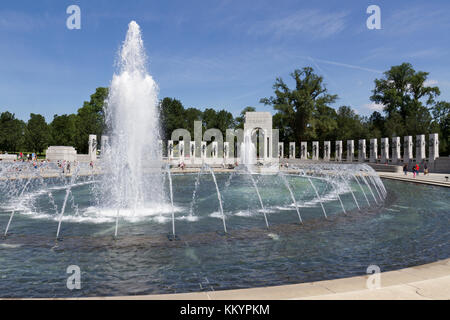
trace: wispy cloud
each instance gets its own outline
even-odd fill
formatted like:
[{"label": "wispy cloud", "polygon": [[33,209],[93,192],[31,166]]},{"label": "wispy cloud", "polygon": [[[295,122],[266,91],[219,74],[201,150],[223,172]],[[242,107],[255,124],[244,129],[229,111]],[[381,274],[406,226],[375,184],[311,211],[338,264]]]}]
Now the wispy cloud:
[{"label": "wispy cloud", "polygon": [[372,102],[373,103],[366,104],[365,103],[364,108],[368,109],[372,111],[379,111],[377,112],[383,111],[384,107],[384,105],[382,104],[380,104]]},{"label": "wispy cloud", "polygon": [[446,53],[441,50],[434,48],[427,48],[429,49],[420,50],[406,54],[406,57],[411,58],[436,58],[445,55],[445,54]]},{"label": "wispy cloud", "polygon": [[381,71],[376,69],[368,68],[362,66],[344,63],[327,60],[320,59],[314,58],[315,61],[318,62],[342,67],[354,69],[380,74],[384,72]]},{"label": "wispy cloud", "polygon": [[302,34],[315,38],[326,38],[339,33],[345,29],[348,12],[325,12],[317,10],[302,10],[291,14],[283,16],[278,16],[252,24],[252,25],[248,30],[248,34],[253,35],[265,35],[269,34],[278,37],[295,34],[297,35]]},{"label": "wispy cloud", "polygon": [[416,33],[421,31],[425,31],[439,27],[443,28],[443,31],[447,29],[450,25],[450,21],[448,17],[447,11],[443,10],[440,8],[432,8],[428,5],[425,7],[421,6],[404,8],[395,12],[387,18],[385,23],[383,23],[383,29],[389,30],[389,33],[397,35],[400,34],[407,34]]},{"label": "wispy cloud", "polygon": [[429,79],[430,80],[426,80],[424,83],[425,88],[426,87],[430,87],[438,85],[438,81],[437,80]]},{"label": "wispy cloud", "polygon": [[43,15],[31,14],[23,12],[10,10],[2,10],[0,13],[0,31],[17,32],[29,32],[35,30],[44,26],[49,22],[50,18],[48,15]]}]

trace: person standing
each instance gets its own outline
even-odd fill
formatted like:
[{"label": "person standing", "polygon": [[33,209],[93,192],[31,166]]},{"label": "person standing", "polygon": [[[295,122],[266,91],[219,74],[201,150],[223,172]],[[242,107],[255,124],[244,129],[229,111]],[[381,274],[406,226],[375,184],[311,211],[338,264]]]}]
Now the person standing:
[{"label": "person standing", "polygon": [[403,169],[404,174],[406,177],[408,168],[407,164],[404,164]]},{"label": "person standing", "polygon": [[426,161],[424,164],[424,175],[427,175],[428,173],[428,167]]}]

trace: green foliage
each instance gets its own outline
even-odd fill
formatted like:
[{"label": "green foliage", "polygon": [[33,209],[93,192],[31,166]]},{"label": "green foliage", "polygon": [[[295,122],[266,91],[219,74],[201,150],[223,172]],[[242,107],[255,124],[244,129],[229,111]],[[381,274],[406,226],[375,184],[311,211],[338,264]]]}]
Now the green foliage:
[{"label": "green foliage", "polygon": [[235,118],[236,128],[241,129],[245,128],[244,127],[245,117],[245,113],[248,112],[253,112],[257,110],[254,107],[250,106],[247,107],[245,107],[241,112],[239,116]]},{"label": "green foliage", "polygon": [[439,133],[440,137],[440,152],[444,155],[450,155],[450,102],[441,101],[436,104],[432,110],[433,120],[432,124],[433,128],[432,132]]},{"label": "green foliage", "polygon": [[14,114],[6,111],[0,114],[0,150],[15,152],[22,148],[24,144],[24,136],[26,125],[22,120],[16,119]]},{"label": "green foliage", "polygon": [[327,120],[323,127],[319,119],[314,116],[321,117],[331,112],[327,108],[329,104],[334,103],[337,99],[337,95],[328,94],[323,82],[323,77],[316,75],[311,67],[306,67],[301,70],[296,70],[290,75],[295,81],[295,88],[291,90],[284,82],[281,78],[277,78],[273,87],[275,95],[269,98],[264,98],[259,101],[267,105],[272,105],[279,115],[277,121],[288,128],[285,133],[289,133],[289,135],[284,135],[284,139],[297,142],[309,140],[317,138],[317,135],[323,135],[326,128],[332,129],[336,124]]},{"label": "green foliage", "polygon": [[172,132],[177,129],[182,128],[187,128],[185,121],[185,110],[182,104],[179,100],[170,98],[164,98],[160,104],[160,113],[162,136],[162,140],[170,140]]},{"label": "green foliage", "polygon": [[97,141],[100,141],[100,137],[106,127],[105,122],[105,114],[106,100],[108,96],[108,88],[103,88],[101,87],[96,89],[96,92],[89,98],[91,98],[89,102],[84,102],[83,107],[79,109],[75,119],[76,134],[73,139],[73,144],[78,153],[88,153],[88,143],[87,143],[90,134],[97,134]]},{"label": "green foliage", "polygon": [[366,130],[365,126],[364,119],[356,114],[349,106],[341,106],[337,112],[337,116],[336,120],[337,124],[337,134],[336,136],[337,140],[347,141],[348,140],[366,138]]},{"label": "green foliage", "polygon": [[[401,136],[408,135],[415,135],[429,132],[431,121],[431,116],[427,108],[434,106],[436,96],[440,95],[440,91],[438,87],[430,87],[425,84],[429,73],[414,70],[411,64],[404,63],[398,66],[394,66],[384,73],[384,79],[375,79],[375,88],[370,99],[375,102],[383,105],[386,116],[386,121],[390,121],[389,130],[390,134]],[[397,121],[401,120],[400,126],[392,123],[391,118]]]},{"label": "green foliage", "polygon": [[[273,117],[273,127],[279,129],[280,141],[287,142],[338,140],[362,139],[437,133],[440,137],[440,155],[450,155],[450,103],[443,101],[435,102],[440,93],[439,87],[426,86],[428,73],[414,70],[410,63],[404,63],[386,70],[382,79],[376,79],[371,101],[384,105],[383,113],[374,112],[368,117],[360,117],[350,106],[341,106],[336,110],[330,106],[337,100],[337,95],[329,94],[325,87],[323,77],[315,74],[313,69],[309,67],[294,71],[291,75],[295,86],[291,89],[281,78],[277,78],[273,86],[274,97],[260,99],[261,103],[272,106],[276,112]],[[26,151],[42,152],[48,145],[59,145],[74,146],[79,153],[88,153],[88,134],[95,134],[99,137],[105,130],[105,113],[108,88],[100,87],[90,97],[90,101],[83,104],[76,114],[54,116],[53,120],[48,126],[43,116],[31,113],[28,123],[15,118],[14,114],[4,112],[0,114],[0,149],[11,152]],[[255,111],[255,107],[247,106],[236,119],[229,111],[207,108],[203,111],[193,107],[185,108],[181,102],[174,98],[164,98],[160,103],[161,139],[168,140],[175,129],[186,128],[194,138],[194,121],[202,121],[203,129],[216,128],[225,133],[228,128],[243,128],[245,120],[245,113]]]},{"label": "green foliage", "polygon": [[30,118],[26,126],[25,135],[25,144],[28,149],[34,152],[41,153],[46,149],[50,140],[50,132],[49,127],[45,120],[43,116],[39,114],[35,114],[31,113]]}]

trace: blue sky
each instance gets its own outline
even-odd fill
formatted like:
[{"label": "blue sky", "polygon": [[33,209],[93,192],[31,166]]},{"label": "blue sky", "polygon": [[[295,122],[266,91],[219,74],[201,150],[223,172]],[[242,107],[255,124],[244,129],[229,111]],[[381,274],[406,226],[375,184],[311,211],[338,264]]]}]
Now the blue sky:
[{"label": "blue sky", "polygon": [[[371,105],[369,97],[374,86],[373,81],[391,66],[406,62],[412,63],[415,69],[430,72],[429,83],[441,87],[441,100],[450,100],[450,17],[450,1],[365,1],[361,0],[273,1],[213,1],[139,1],[94,0],[86,1],[43,0],[39,1],[1,0],[0,7],[0,111],[10,110],[19,118],[27,120],[31,112],[43,114],[49,122],[55,114],[74,113],[98,86],[108,86],[115,70],[114,61],[130,20],[136,20],[141,27],[149,60],[149,70],[160,87],[160,98],[168,96],[180,99],[186,107],[226,109],[237,115],[245,106],[255,106],[258,111],[273,111],[271,107],[260,105],[260,98],[273,95],[272,86],[276,77],[281,77],[292,86],[289,75],[294,69],[310,66],[323,76],[329,92],[340,96],[334,107],[349,105],[362,115],[368,115],[380,106]],[[66,8],[73,3],[81,6],[82,30],[67,30],[66,25]],[[370,30],[366,28],[367,7],[373,4],[380,6],[382,30]]]}]

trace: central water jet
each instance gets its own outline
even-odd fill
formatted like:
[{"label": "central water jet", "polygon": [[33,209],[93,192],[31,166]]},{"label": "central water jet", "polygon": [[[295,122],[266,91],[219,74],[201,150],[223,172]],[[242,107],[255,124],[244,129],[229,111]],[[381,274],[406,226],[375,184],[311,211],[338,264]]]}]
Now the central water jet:
[{"label": "central water jet", "polygon": [[136,208],[144,208],[164,202],[161,166],[158,144],[160,137],[158,94],[158,87],[156,83],[146,70],[147,59],[139,25],[133,21],[129,23],[127,35],[120,50],[117,62],[118,70],[113,77],[105,110],[107,130],[110,137],[110,143],[101,164],[105,173],[100,189],[102,194],[101,205],[116,208],[121,205],[121,215],[133,215],[137,212]]}]

